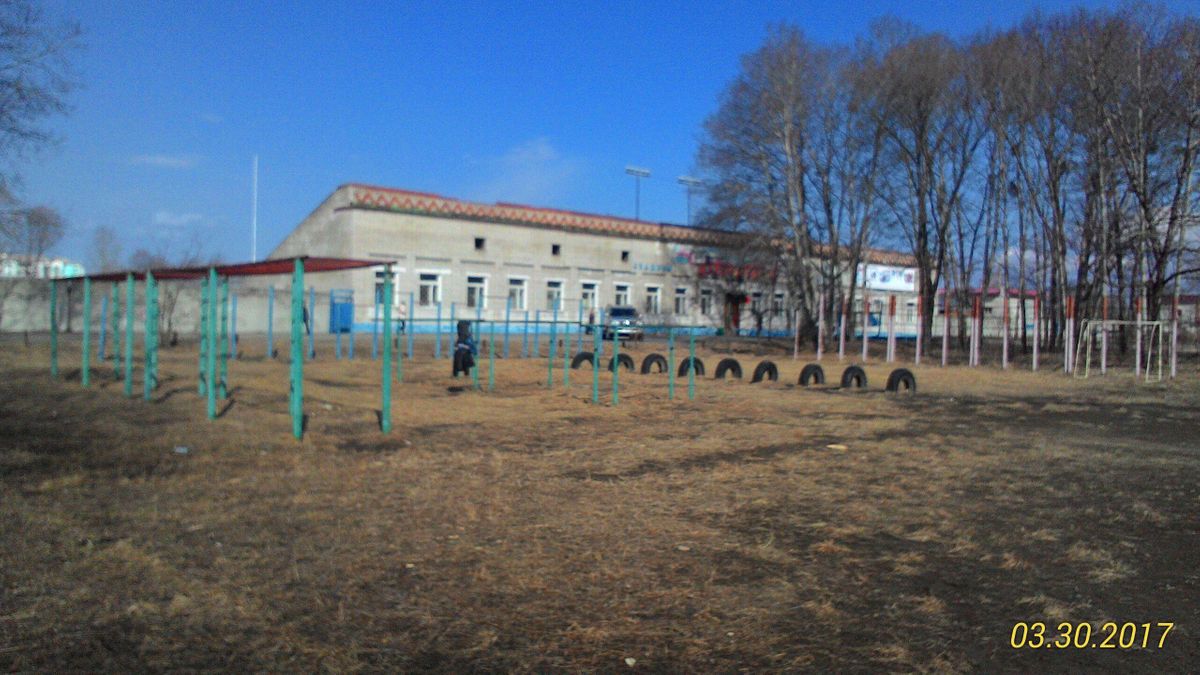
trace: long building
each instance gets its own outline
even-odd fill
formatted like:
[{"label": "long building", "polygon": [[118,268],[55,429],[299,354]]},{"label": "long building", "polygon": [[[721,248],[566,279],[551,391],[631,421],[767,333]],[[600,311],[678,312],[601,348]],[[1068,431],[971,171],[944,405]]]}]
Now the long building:
[{"label": "long building", "polygon": [[[733,242],[728,232],[507,203],[482,204],[427,193],[350,183],[337,188],[269,254],[273,258],[312,255],[396,261],[393,306],[409,318],[436,318],[448,318],[452,303],[457,316],[488,319],[523,318],[526,312],[546,318],[558,310],[562,319],[585,319],[609,306],[636,306],[650,325],[721,325],[730,301],[715,284],[704,283],[703,268],[721,259],[723,247]],[[384,271],[319,274],[310,280],[320,297],[333,290],[345,299],[352,291],[354,324],[367,329],[378,317],[377,300],[382,292]],[[756,311],[777,329],[785,327],[788,300],[783,289],[754,290],[737,308],[743,326],[749,326]],[[908,256],[884,251],[871,251],[868,262],[892,266],[911,264]]]}]

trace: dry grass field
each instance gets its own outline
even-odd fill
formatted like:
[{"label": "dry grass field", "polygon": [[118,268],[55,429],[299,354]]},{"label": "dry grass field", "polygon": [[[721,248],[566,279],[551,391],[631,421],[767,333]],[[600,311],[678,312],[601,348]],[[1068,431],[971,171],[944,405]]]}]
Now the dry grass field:
[{"label": "dry grass field", "polygon": [[[208,422],[196,390],[194,345],[162,351],[163,383],[152,402],[125,399],[108,363],[98,365],[91,390],[79,387],[78,343],[65,342],[61,379],[50,379],[46,347],[0,342],[0,669],[20,671],[679,671],[1192,671],[1200,661],[1200,372],[1190,363],[1176,383],[1146,385],[1125,374],[1080,382],[1060,374],[921,366],[915,396],[883,393],[888,367],[872,361],[867,392],[795,386],[801,362],[779,354],[780,382],[751,385],[748,374],[759,359],[740,353],[745,381],[713,381],[714,354],[702,352],[708,371],[690,402],[682,379],[675,402],[666,399],[666,376],[622,374],[620,406],[610,405],[611,379],[601,373],[602,404],[590,403],[590,371],[572,371],[570,388],[545,389],[545,359],[497,361],[494,393],[461,390],[446,359],[408,361],[394,400],[395,430],[383,437],[376,426],[380,374],[365,340],[355,361],[333,360],[328,342],[306,369],[307,434],[301,443],[289,435],[286,362],[247,357],[230,363],[231,401],[219,420]],[[1162,649],[1012,649],[1008,639],[1016,621],[1117,623],[1175,622]],[[842,370],[826,357],[831,381]]]}]

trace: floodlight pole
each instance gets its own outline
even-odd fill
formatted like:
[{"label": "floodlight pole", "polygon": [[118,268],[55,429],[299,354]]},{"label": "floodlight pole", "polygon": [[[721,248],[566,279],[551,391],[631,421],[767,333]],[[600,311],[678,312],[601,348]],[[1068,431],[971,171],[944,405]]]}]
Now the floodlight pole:
[{"label": "floodlight pole", "polygon": [[635,178],[635,220],[640,220],[640,179],[648,177],[652,174],[649,169],[633,166],[625,166],[625,173]]},{"label": "floodlight pole", "polygon": [[677,182],[685,187],[687,206],[687,225],[692,226],[692,218],[691,201],[693,190],[702,186],[703,184],[701,180],[691,176],[684,175],[677,178]]}]

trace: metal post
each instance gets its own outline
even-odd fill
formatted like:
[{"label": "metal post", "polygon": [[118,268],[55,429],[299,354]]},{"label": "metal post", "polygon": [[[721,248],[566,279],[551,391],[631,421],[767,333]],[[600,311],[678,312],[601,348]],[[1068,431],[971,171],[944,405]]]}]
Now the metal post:
[{"label": "metal post", "polygon": [[334,311],[334,289],[329,290],[329,298],[330,326],[333,330],[335,337],[335,360],[341,360],[342,356],[342,337],[340,327],[335,320]]},{"label": "metal post", "polygon": [[551,390],[553,389],[553,370],[556,353],[555,350],[556,328],[556,323],[552,323],[550,334],[550,343],[548,351],[548,367],[547,388]]},{"label": "metal post", "polygon": [[50,301],[49,312],[50,334],[50,345],[51,373],[52,377],[58,378],[58,328],[57,305],[57,282],[52,280],[50,286]]},{"label": "metal post", "polygon": [[540,310],[535,310],[534,334],[532,348],[534,358],[538,358],[540,355]]},{"label": "metal post", "polygon": [[593,356],[592,360],[593,366],[592,399],[592,403],[598,403],[598,386],[599,364],[599,350],[602,343],[601,338],[601,332],[597,329],[593,329]]},{"label": "metal post", "polygon": [[[292,293],[291,351],[290,386],[290,397],[293,433],[296,439],[302,438],[303,432],[303,324],[304,263],[302,258],[295,258],[294,263]],[[215,281],[215,270],[211,275]],[[310,349],[311,347],[311,331],[310,333]]]},{"label": "metal post", "polygon": [[112,304],[113,308],[111,324],[113,336],[113,365],[114,379],[119,379],[120,373],[121,338],[120,329],[120,305],[119,282],[114,282],[112,289]]},{"label": "metal post", "polygon": [[155,385],[156,375],[157,322],[156,305],[156,282],[152,273],[148,270],[145,277],[145,309],[143,342],[144,348],[143,399],[150,400]]},{"label": "metal post", "polygon": [[613,348],[612,365],[612,403],[614,406],[618,405],[619,397],[619,373],[620,369],[619,356],[619,345],[620,347],[618,332],[614,329],[612,339],[613,343],[612,350]]},{"label": "metal post", "polygon": [[495,323],[493,320],[489,325],[488,356],[488,363],[489,367],[488,374],[488,392],[494,391],[495,373],[494,355],[495,349]]},{"label": "metal post", "polygon": [[87,388],[90,384],[90,359],[91,307],[91,279],[85,277],[83,281],[83,291],[84,295],[83,302],[82,341],[81,368],[81,385]]},{"label": "metal post", "polygon": [[413,350],[414,336],[416,324],[415,294],[410,292],[408,306],[409,310],[407,314],[407,323],[405,329],[407,340],[406,358],[410,360],[413,358]]},{"label": "metal post", "polygon": [[[473,387],[477,392],[480,388],[479,379],[479,369],[478,358],[473,359],[475,362],[471,369],[472,373]],[[481,335],[478,324],[478,322],[472,327],[472,333],[477,337]],[[472,356],[478,356],[477,354]]]},{"label": "metal post", "polygon": [[668,396],[669,400],[673,400],[675,391],[675,345],[673,328],[668,328]]},{"label": "metal post", "polygon": [[529,314],[528,309],[524,311],[523,327],[522,358],[527,358],[529,355]]},{"label": "metal post", "polygon": [[101,319],[99,323],[98,336],[97,361],[102,363],[106,358],[106,345],[107,323],[109,299],[107,295],[103,295],[101,299],[102,306],[101,309]]},{"label": "metal post", "polygon": [[228,277],[219,281],[220,297],[220,321],[219,325],[220,335],[218,345],[220,371],[218,381],[221,399],[228,399],[228,369],[227,365],[229,352],[228,347],[228,321],[229,287]]},{"label": "metal post", "polygon": [[[435,335],[435,348],[434,355],[435,359],[440,359],[442,352],[442,303],[438,302],[436,306]],[[450,321],[453,325],[453,314]]]},{"label": "metal post", "polygon": [[237,329],[237,313],[238,299],[236,293],[231,293],[230,336],[229,350],[235,360],[238,358],[238,351],[239,339]]},{"label": "metal post", "polygon": [[689,358],[688,381],[688,397],[689,401],[694,400],[695,396],[695,371],[696,367],[695,354],[695,336],[694,327],[689,327]]},{"label": "metal post", "polygon": [[512,304],[512,297],[506,298],[505,318],[504,331],[503,358],[508,359],[509,357],[509,344],[510,328]]},{"label": "metal post", "polygon": [[201,290],[199,306],[199,335],[197,380],[198,384],[198,395],[204,396],[206,391],[206,365],[207,335],[206,331],[208,307],[208,286],[207,277],[201,281]]},{"label": "metal post", "polygon": [[[217,369],[217,329],[218,279],[216,269],[210,266],[208,278],[208,298],[205,337],[206,345],[206,409],[208,420],[216,419]],[[298,352],[295,344],[293,352]]]},{"label": "metal post", "polygon": [[132,398],[133,352],[135,289],[134,275],[129,273],[126,280],[126,313],[125,317],[126,323],[125,329],[124,378],[124,395]]},{"label": "metal post", "polygon": [[[376,298],[373,306],[372,323],[372,360],[378,360],[379,334],[381,319],[380,315],[381,311],[380,304]],[[387,313],[390,315],[390,311]]]},{"label": "metal post", "polygon": [[[381,413],[380,418],[381,430],[384,434],[391,432],[391,422],[392,352],[393,346],[391,336],[391,302],[385,302],[383,309],[384,354],[381,370]],[[392,294],[392,269],[389,264],[386,269],[386,275],[384,283],[384,297],[390,299]]]},{"label": "metal post", "polygon": [[307,329],[308,335],[308,359],[315,359],[315,288],[309,288],[308,324]]},{"label": "metal post", "polygon": [[267,359],[273,359],[275,354],[273,343],[273,330],[275,295],[275,290],[272,285],[268,290],[267,332]]}]

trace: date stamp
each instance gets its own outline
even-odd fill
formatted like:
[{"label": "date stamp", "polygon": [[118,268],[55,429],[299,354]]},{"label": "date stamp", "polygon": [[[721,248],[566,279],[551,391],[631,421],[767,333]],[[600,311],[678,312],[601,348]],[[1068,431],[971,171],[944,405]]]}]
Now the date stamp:
[{"label": "date stamp", "polygon": [[1010,646],[1015,649],[1162,649],[1168,635],[1174,627],[1174,622],[1140,623],[1127,622],[1123,623],[1107,622],[1101,624],[1098,631],[1094,631],[1091,622],[1062,622],[1053,627],[1043,622],[1016,622],[1010,634]]}]

